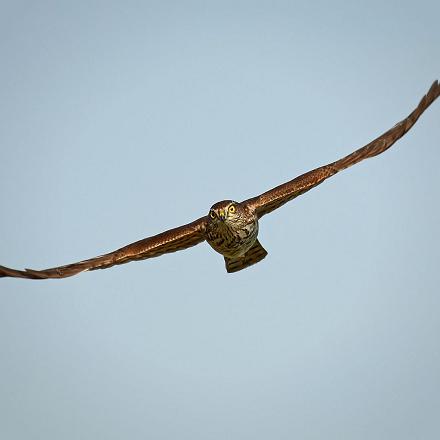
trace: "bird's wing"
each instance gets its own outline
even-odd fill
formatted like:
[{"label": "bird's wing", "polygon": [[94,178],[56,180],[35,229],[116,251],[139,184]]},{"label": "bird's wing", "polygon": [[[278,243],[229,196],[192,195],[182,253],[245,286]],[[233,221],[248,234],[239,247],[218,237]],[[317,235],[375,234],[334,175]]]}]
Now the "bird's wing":
[{"label": "bird's wing", "polygon": [[257,212],[258,219],[283,205],[287,202],[308,191],[322,182],[340,171],[353,165],[363,160],[380,154],[389,148],[410,129],[421,115],[440,94],[440,86],[437,79],[432,85],[428,92],[422,99],[416,109],[406,118],[397,124],[392,128],[365,146],[357,150],[345,157],[337,161],[315,169],[297,177],[260,195],[242,202]]},{"label": "bird's wing", "polygon": [[181,250],[191,247],[205,240],[206,217],[202,217],[194,222],[172,229],[151,237],[146,238],[123,247],[115,251],[93,258],[75,263],[43,270],[17,270],[0,266],[0,277],[14,277],[34,279],[61,278],[69,277],[84,271],[109,268],[114,265],[123,264],[132,261],[146,259]]}]

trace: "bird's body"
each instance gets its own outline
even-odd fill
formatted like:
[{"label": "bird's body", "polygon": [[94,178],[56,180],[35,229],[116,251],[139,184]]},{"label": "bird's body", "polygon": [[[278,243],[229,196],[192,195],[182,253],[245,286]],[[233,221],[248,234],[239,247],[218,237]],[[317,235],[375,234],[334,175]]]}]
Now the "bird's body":
[{"label": "bird's body", "polygon": [[[237,202],[227,200],[214,204],[210,211],[209,218],[207,225],[206,238],[209,245],[219,253],[228,258],[238,258],[243,256],[254,244],[258,235],[258,219],[254,212],[248,207]],[[233,213],[228,212],[232,206]]]},{"label": "bird's body", "polygon": [[230,200],[226,200],[217,203],[212,206],[209,212],[206,228],[206,240],[213,249],[224,256],[226,269],[229,273],[241,270],[261,260],[267,255],[267,251],[262,247],[257,238],[259,229],[257,213],[253,207],[245,203],[240,203]]},{"label": "bird's body", "polygon": [[259,195],[239,203],[229,200],[218,202],[211,207],[209,214],[190,223],[128,245],[110,253],[75,263],[43,270],[17,270],[0,265],[0,277],[15,277],[33,279],[60,278],[68,277],[84,271],[107,268],[131,261],[146,259],[185,249],[198,244],[206,240],[213,249],[224,256],[227,272],[236,272],[260,261],[267,255],[267,251],[262,247],[258,239],[259,221],[262,217],[318,185],[331,176],[367,158],[373,157],[387,150],[412,127],[421,115],[440,95],[440,85],[436,80],[427,93],[410,115],[370,143],[337,161],[310,171]]}]

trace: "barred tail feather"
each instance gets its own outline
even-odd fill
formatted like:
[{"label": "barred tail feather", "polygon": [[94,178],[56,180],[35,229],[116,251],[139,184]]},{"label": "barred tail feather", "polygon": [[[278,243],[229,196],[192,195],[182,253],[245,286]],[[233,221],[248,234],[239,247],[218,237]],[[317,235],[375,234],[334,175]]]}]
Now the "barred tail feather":
[{"label": "barred tail feather", "polygon": [[255,243],[242,257],[232,258],[224,257],[226,269],[228,273],[236,272],[246,268],[260,261],[265,258],[268,253],[261,245],[257,239]]}]

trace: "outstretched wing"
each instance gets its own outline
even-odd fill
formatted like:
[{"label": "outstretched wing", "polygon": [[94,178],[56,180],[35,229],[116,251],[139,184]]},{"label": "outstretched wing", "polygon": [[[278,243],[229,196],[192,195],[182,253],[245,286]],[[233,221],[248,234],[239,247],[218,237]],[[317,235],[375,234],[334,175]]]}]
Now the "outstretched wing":
[{"label": "outstretched wing", "polygon": [[363,160],[380,154],[389,148],[410,129],[421,115],[440,94],[440,86],[437,79],[432,85],[428,92],[422,99],[416,109],[406,118],[389,130],[365,146],[359,149],[347,156],[337,161],[318,168],[299,176],[288,182],[274,188],[256,197],[250,199],[243,202],[256,212],[259,218],[269,213],[283,205],[287,202],[308,191],[340,171],[353,165]]},{"label": "outstretched wing", "polygon": [[75,263],[43,270],[35,270],[27,269],[22,271],[0,266],[0,277],[14,277],[34,279],[61,278],[69,277],[84,271],[107,268],[132,261],[146,259],[181,250],[191,247],[205,240],[206,217],[203,217],[191,223],[172,229],[151,237],[146,238],[104,255]]}]

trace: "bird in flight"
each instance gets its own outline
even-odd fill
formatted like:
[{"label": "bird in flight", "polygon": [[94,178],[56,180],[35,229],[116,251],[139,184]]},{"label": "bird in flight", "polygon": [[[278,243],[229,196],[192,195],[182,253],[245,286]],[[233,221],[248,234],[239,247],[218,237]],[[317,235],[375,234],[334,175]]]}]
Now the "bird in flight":
[{"label": "bird in flight", "polygon": [[206,240],[213,249],[224,256],[226,270],[230,273],[242,270],[266,258],[267,252],[258,240],[259,220],[264,216],[313,188],[337,173],[363,160],[380,154],[389,148],[411,128],[422,114],[440,96],[440,86],[437,79],[415,109],[404,119],[370,143],[337,161],[312,170],[257,196],[241,202],[226,200],[214,204],[207,215],[187,224],[138,241],[106,254],[79,262],[42,270],[25,269],[20,271],[0,265],[0,277],[14,277],[32,279],[65,278],[90,270],[103,269],[133,261],[146,259],[181,250],[194,246]]}]

